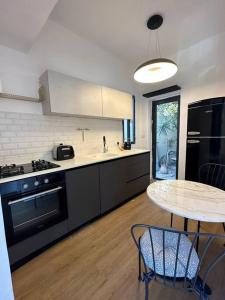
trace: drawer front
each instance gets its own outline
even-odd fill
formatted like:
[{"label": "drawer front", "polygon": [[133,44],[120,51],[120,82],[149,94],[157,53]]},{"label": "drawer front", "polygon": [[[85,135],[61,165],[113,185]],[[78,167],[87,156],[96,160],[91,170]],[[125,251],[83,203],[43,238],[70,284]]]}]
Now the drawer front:
[{"label": "drawer front", "polygon": [[63,236],[68,233],[67,226],[67,221],[62,222],[32,236],[8,248],[9,258],[11,266],[12,265],[16,263],[22,259],[46,246],[52,242]]},{"label": "drawer front", "polygon": [[129,182],[134,180],[142,176],[147,175],[150,173],[150,155],[149,153],[145,153],[134,157],[130,157],[127,159],[126,174],[126,181]]},{"label": "drawer front", "polygon": [[141,177],[139,177],[139,178],[128,183],[127,183],[126,187],[127,191],[127,198],[130,198],[136,195],[141,193],[142,192],[146,191],[147,188],[150,183],[150,176],[149,174]]}]

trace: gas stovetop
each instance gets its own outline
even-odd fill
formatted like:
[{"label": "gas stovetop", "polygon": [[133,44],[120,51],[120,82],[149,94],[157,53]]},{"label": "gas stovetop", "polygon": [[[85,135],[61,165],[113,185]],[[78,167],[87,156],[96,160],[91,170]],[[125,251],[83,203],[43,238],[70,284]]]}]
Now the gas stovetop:
[{"label": "gas stovetop", "polygon": [[31,173],[44,170],[60,167],[59,165],[43,160],[34,160],[30,163],[17,165],[15,164],[0,166],[0,178],[12,177],[13,176],[24,174]]}]

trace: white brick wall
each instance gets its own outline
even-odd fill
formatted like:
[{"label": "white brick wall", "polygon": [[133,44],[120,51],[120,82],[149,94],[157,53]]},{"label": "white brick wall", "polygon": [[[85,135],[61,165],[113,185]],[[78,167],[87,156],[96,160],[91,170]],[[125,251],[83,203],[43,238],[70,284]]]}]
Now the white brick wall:
[{"label": "white brick wall", "polygon": [[[51,151],[55,144],[61,143],[73,145],[76,155],[83,155],[95,152],[102,152],[102,136],[105,135],[106,137],[109,150],[113,151],[116,147],[116,141],[122,142],[122,122],[117,120],[106,120],[56,116],[48,116],[32,114],[14,113],[0,112],[0,165],[8,163],[19,163],[28,162],[33,159],[52,159]],[[91,130],[85,132],[85,142],[82,141],[82,133],[76,129],[80,127],[83,128],[88,128]]]}]

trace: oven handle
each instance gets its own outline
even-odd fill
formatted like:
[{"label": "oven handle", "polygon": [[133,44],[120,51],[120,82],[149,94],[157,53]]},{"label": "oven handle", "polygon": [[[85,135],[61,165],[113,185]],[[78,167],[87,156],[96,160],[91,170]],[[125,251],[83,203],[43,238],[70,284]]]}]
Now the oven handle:
[{"label": "oven handle", "polygon": [[43,192],[42,192],[35,194],[34,194],[30,196],[24,197],[17,200],[11,201],[8,202],[8,205],[10,205],[21,202],[26,201],[28,201],[34,198],[35,197],[46,195],[48,194],[62,189],[62,187],[60,186],[57,187]]}]

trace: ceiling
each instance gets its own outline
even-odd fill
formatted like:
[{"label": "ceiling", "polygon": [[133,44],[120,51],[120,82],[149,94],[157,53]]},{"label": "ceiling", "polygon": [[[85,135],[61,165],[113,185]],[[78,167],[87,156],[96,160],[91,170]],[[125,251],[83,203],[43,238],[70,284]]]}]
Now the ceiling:
[{"label": "ceiling", "polygon": [[[138,85],[143,92],[147,92],[175,84],[183,85],[190,81],[197,82],[212,74],[225,68],[220,59],[224,54],[224,40],[220,38],[207,40],[208,38],[225,32],[225,20],[224,16],[225,6],[225,0],[106,0],[18,0],[0,0],[0,41],[2,45],[25,52],[29,51],[49,18],[76,34],[96,44],[121,58],[128,66],[131,78],[136,67],[145,60],[156,57],[155,32],[150,32],[145,25],[150,15],[157,13],[162,14],[164,21],[158,32],[162,57],[173,58],[179,67],[179,71],[173,78],[154,85]],[[198,64],[198,71],[195,78],[192,71]],[[220,58],[217,56],[220,51]],[[66,44],[61,46],[66,48]]]},{"label": "ceiling", "polygon": [[[159,30],[159,36],[161,52],[162,56],[171,56],[181,50],[187,48],[200,41],[221,32],[225,31],[225,20],[224,16],[225,6],[225,0],[121,0],[115,0],[111,1],[107,0],[59,0],[51,14],[50,18],[79,35],[101,46],[119,56],[123,59],[135,64],[145,59],[155,57],[155,36],[154,31],[150,33],[145,24],[149,16],[155,13],[160,13],[164,18],[163,26]],[[148,40],[150,45],[148,51]]]},{"label": "ceiling", "polygon": [[13,0],[0,0],[0,40],[2,45],[22,51],[27,51],[31,47],[33,43],[43,26],[46,22],[57,0],[21,0],[17,1]]}]

